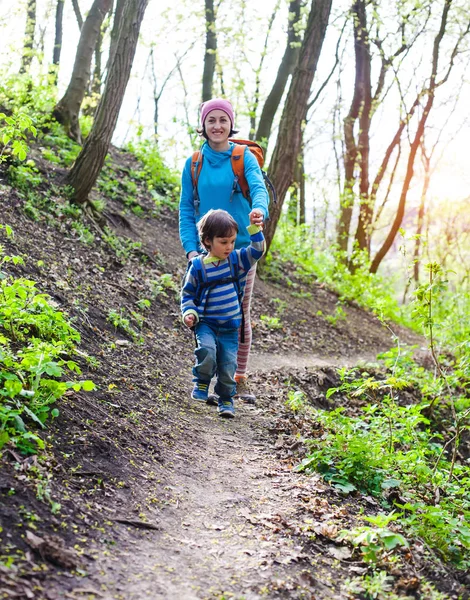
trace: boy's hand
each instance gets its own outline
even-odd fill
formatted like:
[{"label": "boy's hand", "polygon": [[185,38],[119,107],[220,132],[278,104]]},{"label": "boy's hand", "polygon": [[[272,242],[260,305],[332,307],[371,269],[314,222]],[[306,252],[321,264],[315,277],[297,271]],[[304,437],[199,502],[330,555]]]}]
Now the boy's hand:
[{"label": "boy's hand", "polygon": [[194,315],[193,314],[185,315],[183,320],[185,325],[190,328],[194,326],[196,320]]},{"label": "boy's hand", "polygon": [[250,224],[254,224],[259,226],[262,227],[264,218],[263,215],[262,211],[258,209],[254,209],[249,213],[250,223]]}]

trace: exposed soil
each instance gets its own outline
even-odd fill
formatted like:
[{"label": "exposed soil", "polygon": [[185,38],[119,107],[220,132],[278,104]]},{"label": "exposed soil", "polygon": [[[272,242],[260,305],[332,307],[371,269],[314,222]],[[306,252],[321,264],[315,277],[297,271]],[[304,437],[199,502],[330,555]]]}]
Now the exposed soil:
[{"label": "exposed soil", "polygon": [[[335,541],[336,531],[355,523],[360,509],[379,510],[375,499],[342,495],[316,476],[306,476],[293,470],[303,455],[305,437],[315,435],[301,419],[286,411],[284,403],[288,389],[303,389],[312,404],[328,409],[325,391],[339,382],[334,366],[350,366],[369,361],[392,344],[390,333],[374,316],[353,305],[346,306],[347,319],[330,323],[326,317],[334,314],[338,297],[320,284],[294,282],[294,291],[309,291],[310,298],[292,296],[293,289],[280,282],[257,281],[253,309],[254,339],[251,373],[258,397],[257,405],[240,404],[233,422],[218,418],[214,408],[189,400],[193,343],[192,334],[181,325],[176,291],[186,266],[177,233],[177,215],[166,208],[155,214],[153,201],[142,189],[136,198],[144,213],[139,217],[125,209],[121,198],[107,199],[107,216],[112,230],[142,244],[141,248],[118,257],[97,233],[92,244],[80,242],[66,215],[32,220],[24,213],[25,201],[6,185],[0,187],[1,221],[15,229],[14,241],[3,240],[7,253],[24,255],[26,263],[10,269],[32,279],[70,316],[81,335],[81,351],[96,358],[98,364],[79,358],[84,374],[99,386],[96,392],[70,394],[59,403],[60,415],[47,429],[47,458],[22,457],[9,447],[3,450],[0,477],[2,556],[12,556],[11,567],[0,567],[0,597],[49,599],[77,598],[193,600],[214,599],[336,599],[356,597],[346,592],[345,581],[366,571],[366,566],[346,546]],[[395,592],[402,597],[426,598],[419,589],[423,573],[452,598],[469,598],[456,575],[424,562],[425,548],[406,559],[410,567],[394,575]],[[126,330],[115,329],[107,319],[110,308],[127,315],[141,342]],[[118,180],[134,165],[131,157],[114,149],[113,166]],[[152,300],[141,331],[132,313],[144,297]],[[62,174],[38,159],[38,167],[52,185]],[[271,330],[259,316],[278,316],[283,327]],[[415,335],[395,327],[403,342],[422,343]],[[163,274],[171,274],[175,289],[158,285]],[[53,515],[48,495],[62,507]]]}]

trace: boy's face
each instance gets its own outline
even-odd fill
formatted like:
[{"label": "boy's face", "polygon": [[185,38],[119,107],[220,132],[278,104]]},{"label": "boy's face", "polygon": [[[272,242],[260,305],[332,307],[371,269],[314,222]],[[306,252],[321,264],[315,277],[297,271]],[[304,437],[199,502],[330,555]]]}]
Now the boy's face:
[{"label": "boy's face", "polygon": [[227,237],[215,237],[211,240],[207,238],[204,242],[204,244],[209,251],[209,256],[218,258],[222,260],[228,258],[229,254],[234,250],[235,241],[237,236],[235,231],[233,234]]}]

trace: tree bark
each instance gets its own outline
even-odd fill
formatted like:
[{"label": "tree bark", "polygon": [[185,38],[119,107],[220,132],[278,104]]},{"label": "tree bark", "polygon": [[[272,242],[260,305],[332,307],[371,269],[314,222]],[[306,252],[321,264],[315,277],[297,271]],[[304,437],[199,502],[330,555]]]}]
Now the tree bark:
[{"label": "tree bark", "polygon": [[204,60],[204,64],[202,84],[202,102],[210,100],[213,94],[213,84],[216,65],[216,60],[217,42],[214,5],[214,0],[205,0],[205,13],[206,35],[206,42]]},{"label": "tree bark", "polygon": [[278,201],[270,204],[270,218],[267,222],[265,231],[267,250],[270,246],[280,217],[284,200],[288,190],[294,179],[298,160],[302,145],[302,130],[306,117],[310,92],[326,31],[331,9],[332,0],[312,0],[311,8],[300,52],[298,64],[295,68],[280,123],[278,136],[269,168],[269,176],[277,191]]},{"label": "tree bark", "polygon": [[65,0],[57,0],[55,22],[55,39],[53,53],[53,65],[57,66],[56,74],[59,66],[62,46],[63,22],[63,18],[64,4]]},{"label": "tree bark", "polygon": [[79,30],[81,30],[83,25],[83,20],[78,2],[78,0],[72,0],[72,3],[76,18],[78,26],[79,26]]},{"label": "tree bark", "polygon": [[299,49],[293,45],[297,40],[297,34],[295,27],[300,17],[301,0],[291,0],[289,7],[289,12],[288,31],[286,48],[277,74],[276,79],[264,105],[256,133],[255,139],[259,140],[266,148],[270,137],[273,122],[284,92],[289,77],[292,73],[299,55]]},{"label": "tree bark", "polygon": [[54,118],[65,127],[67,135],[79,143],[82,141],[79,123],[79,114],[82,102],[86,92],[90,76],[91,60],[100,32],[102,22],[112,3],[112,0],[95,0],[82,27],[71,79],[65,94],[55,107],[53,113]]},{"label": "tree bark", "polygon": [[23,49],[20,73],[24,73],[28,71],[32,61],[35,30],[36,26],[36,0],[28,0],[27,5],[27,13]]},{"label": "tree bark", "polygon": [[[367,199],[369,186],[368,175],[369,138],[371,97],[371,59],[367,27],[366,5],[365,0],[356,0],[353,4],[351,12],[353,17],[354,27],[355,73],[354,93],[349,112],[344,121],[345,155],[344,159],[345,177],[340,209],[340,215],[338,223],[337,242],[340,249],[347,252],[352,215],[355,199],[355,193],[354,188],[356,181],[355,171],[358,159],[360,159],[360,191]],[[358,118],[361,122],[359,137],[357,144],[354,133],[354,128]]]},{"label": "tree bark", "polygon": [[[439,30],[434,39],[433,47],[431,71],[429,83],[423,91],[422,96],[427,96],[427,100],[420,118],[418,124],[410,149],[410,153],[408,159],[406,172],[395,217],[389,232],[383,244],[375,256],[371,264],[370,269],[370,273],[376,273],[382,261],[390,249],[403,220],[408,192],[414,173],[414,164],[417,152],[421,142],[425,129],[426,123],[434,102],[435,92],[438,85],[436,80],[439,62],[440,45],[445,34],[447,22],[452,0],[445,0],[441,17],[441,21]],[[448,76],[453,65],[453,60],[458,48],[458,43],[454,49],[445,81]]]},{"label": "tree bark", "polygon": [[137,45],[140,28],[148,2],[148,0],[125,0],[121,17],[121,22],[113,60],[109,67],[105,88],[96,112],[93,126],[81,152],[67,177],[67,183],[73,187],[74,191],[72,198],[76,203],[83,204],[87,202],[89,194],[95,183],[104,163],[115,128],[131,71]]},{"label": "tree bark", "polygon": [[372,107],[371,70],[371,55],[367,27],[366,6],[364,0],[358,0],[358,17],[362,23],[360,29],[356,32],[358,48],[356,54],[362,74],[362,98],[359,119],[358,149],[359,167],[359,187],[360,207],[356,238],[359,250],[368,249],[370,242],[370,226],[373,208],[371,205],[369,195],[369,166],[371,111]]},{"label": "tree bark", "polygon": [[108,61],[108,68],[112,64],[118,41],[119,37],[119,30],[121,22],[122,15],[125,4],[127,0],[117,0],[115,9],[114,14],[113,26],[111,34],[111,40]]}]

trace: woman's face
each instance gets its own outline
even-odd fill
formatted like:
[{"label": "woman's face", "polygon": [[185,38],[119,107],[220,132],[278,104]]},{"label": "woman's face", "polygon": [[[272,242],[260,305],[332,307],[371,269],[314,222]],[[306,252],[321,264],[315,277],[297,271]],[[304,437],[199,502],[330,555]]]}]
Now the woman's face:
[{"label": "woman's face", "polygon": [[221,147],[228,146],[228,140],[231,129],[231,123],[229,117],[223,110],[216,109],[208,113],[204,123],[204,128],[211,146],[216,149],[225,149]]}]

